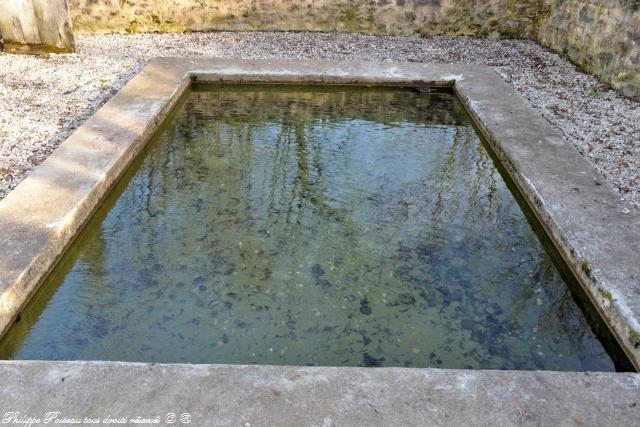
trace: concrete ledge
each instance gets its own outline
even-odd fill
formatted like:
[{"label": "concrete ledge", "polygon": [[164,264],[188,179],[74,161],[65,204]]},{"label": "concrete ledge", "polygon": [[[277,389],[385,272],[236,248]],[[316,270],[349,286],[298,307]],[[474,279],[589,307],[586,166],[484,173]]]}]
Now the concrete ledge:
[{"label": "concrete ledge", "polygon": [[637,255],[640,251],[640,213],[628,211],[615,192],[575,150],[539,115],[530,107],[488,66],[318,61],[254,61],[207,59],[160,58],[155,60],[98,111],[0,203],[0,334],[5,332],[71,241],[193,80],[206,81],[387,85],[429,85],[452,86],[468,109],[594,304],[638,370],[640,366],[640,266]]},{"label": "concrete ledge", "polygon": [[640,417],[640,374],[582,373],[566,373],[531,371],[479,371],[395,368],[350,368],[217,365],[161,365],[103,362],[1,362],[0,373],[3,383],[0,399],[0,418],[9,412],[18,412],[23,416],[44,418],[46,412],[59,412],[58,418],[158,418],[161,425],[166,425],[165,416],[173,412],[179,420],[182,414],[190,414],[193,426],[283,426],[479,425],[495,426],[518,425],[554,426],[633,426]]}]

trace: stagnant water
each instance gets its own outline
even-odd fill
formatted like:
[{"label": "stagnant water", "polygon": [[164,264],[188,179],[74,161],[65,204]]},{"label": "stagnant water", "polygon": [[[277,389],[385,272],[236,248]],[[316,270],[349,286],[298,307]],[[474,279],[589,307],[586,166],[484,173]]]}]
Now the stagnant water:
[{"label": "stagnant water", "polygon": [[124,182],[88,227],[1,344],[1,357],[16,359],[88,359],[165,362],[575,370],[614,370],[614,365],[586,321],[462,109],[451,94],[380,88],[226,86],[193,93]]}]

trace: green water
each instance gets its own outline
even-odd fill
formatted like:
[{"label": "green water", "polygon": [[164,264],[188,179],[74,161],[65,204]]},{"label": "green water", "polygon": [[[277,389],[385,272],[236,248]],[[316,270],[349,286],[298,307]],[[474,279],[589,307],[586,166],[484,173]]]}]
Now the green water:
[{"label": "green water", "polygon": [[0,357],[15,359],[69,359],[167,362],[510,369],[614,370],[613,362],[595,336],[458,102],[450,94],[379,88],[226,86],[193,93],[87,228],[0,345]]}]

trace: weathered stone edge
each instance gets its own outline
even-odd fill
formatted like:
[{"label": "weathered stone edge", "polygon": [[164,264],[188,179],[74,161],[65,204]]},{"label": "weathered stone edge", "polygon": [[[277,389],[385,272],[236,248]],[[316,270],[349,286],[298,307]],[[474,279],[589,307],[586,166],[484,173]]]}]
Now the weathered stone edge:
[{"label": "weathered stone edge", "polygon": [[[43,280],[85,224],[150,138],[190,85],[184,74],[169,76],[161,92],[153,92],[159,88],[154,84],[158,79],[157,67],[151,64],[131,81],[92,116],[22,182],[0,202],[0,338],[7,332],[21,311],[35,293]],[[129,111],[120,104],[137,103],[136,111]],[[74,177],[73,167],[82,171],[84,176]],[[65,164],[70,171],[59,170]]]},{"label": "weathered stone edge", "polygon": [[[614,190],[570,146],[491,69],[483,66],[282,60],[260,61],[169,58],[157,58],[79,129],[48,159],[0,203],[0,290],[0,332],[5,331],[84,223],[140,150],[189,84],[189,80],[245,82],[382,84],[427,85],[452,85],[480,127],[598,309],[637,368],[640,358],[636,337],[638,330],[638,302],[633,297],[640,293],[638,266],[633,254],[640,252],[640,222],[638,214],[626,210]],[[82,160],[90,164],[102,148],[92,138],[119,147],[95,165],[99,174],[82,179],[71,190],[73,197],[56,212],[50,212],[51,204],[61,198],[42,190],[37,178],[55,175],[55,162],[65,161],[65,153],[88,145],[92,148]],[[13,215],[31,219],[25,231],[9,220]],[[131,128],[126,134],[108,131],[122,120]],[[54,181],[49,190],[54,194],[63,183]],[[50,203],[35,204],[34,195]],[[103,131],[99,139],[92,130],[97,128]],[[567,181],[558,186],[557,179]]]},{"label": "weathered stone edge", "polygon": [[[638,298],[640,294],[640,275],[637,255],[640,251],[640,214],[629,209],[614,189],[540,116],[520,99],[498,75],[494,74],[483,79],[485,86],[479,85],[478,79],[469,79],[456,82],[454,89],[523,196],[583,289],[637,370],[640,370],[640,324],[638,320]],[[530,116],[528,121],[521,118]]]},{"label": "weathered stone edge", "polygon": [[640,415],[640,373],[589,373],[530,371],[495,371],[394,368],[359,368],[221,365],[146,364],[115,362],[64,362],[0,361],[0,376],[3,380],[0,405],[1,412],[18,411],[25,416],[42,417],[48,411],[60,411],[59,417],[80,418],[129,417],[158,418],[164,426],[166,414],[176,414],[176,425],[183,425],[178,418],[185,413],[190,415],[191,426],[261,426],[276,425],[280,426],[481,425],[491,426],[524,425],[551,426],[575,425],[598,426],[635,426]]}]

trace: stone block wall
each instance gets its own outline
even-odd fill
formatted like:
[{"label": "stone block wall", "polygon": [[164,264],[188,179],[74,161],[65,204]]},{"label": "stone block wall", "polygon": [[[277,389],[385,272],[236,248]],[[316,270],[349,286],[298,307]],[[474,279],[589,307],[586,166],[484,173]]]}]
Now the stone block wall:
[{"label": "stone block wall", "polygon": [[75,31],[79,33],[105,33],[112,32],[129,33],[158,31],[163,32],[197,30],[296,30],[362,32],[378,34],[466,35],[517,37],[536,39],[549,48],[565,55],[585,70],[608,82],[628,96],[640,99],[640,0],[233,0],[68,0]]},{"label": "stone block wall", "polygon": [[621,91],[627,96],[640,98],[640,0],[545,0],[545,6],[540,18],[537,39],[544,45],[553,50],[564,54],[586,71],[599,77]]},{"label": "stone block wall", "polygon": [[185,0],[69,0],[75,31],[82,33],[98,33],[115,32],[128,33],[158,31],[213,30],[301,30],[324,31],[357,31],[370,33],[411,34],[452,34],[485,35],[493,33],[509,36],[529,36],[533,34],[537,0],[372,0]]}]

